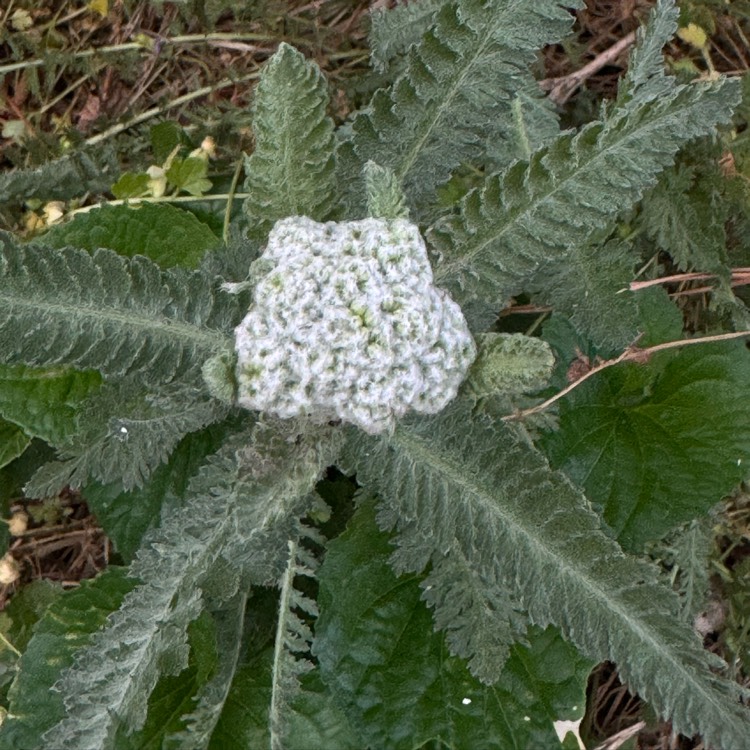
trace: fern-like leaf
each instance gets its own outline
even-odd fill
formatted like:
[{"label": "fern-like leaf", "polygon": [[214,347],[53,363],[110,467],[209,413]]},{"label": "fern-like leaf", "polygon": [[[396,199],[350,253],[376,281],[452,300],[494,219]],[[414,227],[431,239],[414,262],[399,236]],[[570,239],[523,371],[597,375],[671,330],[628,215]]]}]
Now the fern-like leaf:
[{"label": "fern-like leaf", "polygon": [[250,194],[245,203],[245,209],[254,223],[252,234],[263,235],[277,219],[293,215],[305,215],[317,220],[325,219],[333,204],[334,174],[334,157],[333,121],[325,115],[328,101],[327,83],[317,66],[288,44],[283,43],[265,67],[255,93],[253,128],[255,137],[255,151],[246,160],[245,190]]},{"label": "fern-like leaf", "polygon": [[184,436],[223,419],[228,408],[216,400],[207,398],[199,389],[182,386],[178,388],[164,388],[152,395],[145,396],[139,383],[130,378],[105,386],[82,405],[78,418],[79,429],[59,450],[60,461],[44,465],[30,481],[26,491],[33,497],[48,497],[66,486],[79,489],[91,478],[103,484],[118,482],[126,492],[143,486],[155,469],[168,460],[175,447]]},{"label": "fern-like leaf", "polygon": [[52,160],[39,167],[6,172],[0,175],[0,203],[17,202],[32,197],[39,200],[69,200],[86,192],[106,192],[117,178],[119,170],[115,153],[110,150],[97,154],[80,151]]},{"label": "fern-like leaf", "polygon": [[[671,590],[659,582],[654,567],[626,555],[606,533],[583,495],[562,475],[553,471],[525,437],[504,424],[470,419],[468,409],[459,400],[437,417],[403,423],[393,435],[379,438],[357,435],[347,455],[360,480],[383,497],[378,520],[383,528],[396,528],[399,547],[392,558],[396,571],[418,571],[457,551],[475,573],[508,588],[512,597],[527,610],[532,623],[543,627],[553,623],[586,655],[597,660],[613,660],[627,683],[662,714],[670,718],[676,731],[689,735],[701,732],[708,743],[727,750],[742,750],[747,743],[748,711],[738,703],[739,687],[712,674],[716,662],[688,626],[677,627],[679,602]],[[475,630],[495,627],[494,620],[466,623]],[[482,653],[473,658],[481,663]]]},{"label": "fern-like leaf", "polygon": [[185,727],[180,731],[169,734],[163,741],[161,746],[163,750],[205,750],[208,746],[228,696],[240,661],[243,641],[242,637],[245,624],[245,610],[248,598],[246,592],[238,592],[226,606],[215,616],[217,632],[216,636],[219,664],[215,675],[207,682],[202,685],[195,699],[195,709],[181,719]]},{"label": "fern-like leaf", "polygon": [[656,100],[605,113],[603,121],[591,123],[576,134],[566,133],[533,155],[529,163],[520,162],[501,173],[490,176],[481,188],[473,190],[463,199],[459,215],[434,226],[430,235],[442,257],[435,271],[436,278],[462,306],[475,327],[487,324],[510,293],[518,290],[543,262],[561,260],[569,248],[585,244],[594,234],[606,227],[616,214],[634,205],[655,182],[658,174],[672,162],[679,148],[690,139],[711,133],[718,124],[727,122],[740,96],[736,81],[722,80],[714,83],[673,86],[671,92]]},{"label": "fern-like leaf", "polygon": [[638,30],[637,43],[630,57],[627,72],[618,89],[618,103],[649,101],[669,91],[671,83],[665,74],[665,68],[662,50],[675,34],[678,27],[679,11],[675,6],[674,0],[658,0],[650,15],[648,24]]},{"label": "fern-like leaf", "polygon": [[[301,576],[314,581],[319,564],[315,556],[298,540],[288,540],[289,555],[287,567],[282,578],[272,672],[271,702],[269,710],[270,742],[271,750],[283,750],[287,745],[288,720],[292,710],[292,703],[301,690],[299,678],[314,668],[310,652],[313,635],[306,618],[318,617],[317,603],[295,586],[295,578]],[[315,532],[307,528],[307,536]],[[315,542],[323,541],[316,537]]]},{"label": "fern-like leaf", "polygon": [[198,376],[202,363],[230,343],[227,333],[247,308],[240,300],[218,290],[214,279],[201,273],[174,269],[164,271],[142,255],[127,259],[105,249],[92,254],[72,248],[54,249],[19,245],[6,233],[0,236],[0,359],[6,363],[36,365],[65,364],[81,369],[98,369],[106,376],[123,376],[136,372],[145,383],[160,384]]},{"label": "fern-like leaf", "polygon": [[[532,0],[510,3],[499,0],[458,0],[444,5],[437,13],[434,24],[409,52],[405,69],[389,90],[378,90],[367,109],[356,116],[352,124],[353,148],[361,166],[369,160],[392,169],[413,204],[421,206],[432,197],[436,186],[447,179],[459,164],[472,160],[482,162],[487,155],[487,145],[492,143],[494,159],[505,153],[504,163],[524,155],[528,144],[522,145],[513,126],[512,106],[520,90],[534,97],[534,82],[528,70],[540,48],[565,36],[573,20],[565,6],[578,4],[556,0]],[[533,123],[531,119],[526,125],[524,139],[529,139]],[[532,150],[541,145],[532,136]]]},{"label": "fern-like leaf", "polygon": [[[285,562],[285,550],[279,551],[273,528],[295,522],[305,513],[310,492],[325,467],[335,458],[329,434],[300,436],[298,441],[287,441],[281,435],[270,444],[259,444],[247,430],[228,442],[191,484],[191,493],[181,511],[170,514],[161,527],[148,534],[129,572],[142,583],[127,597],[120,610],[111,617],[107,628],[94,636],[89,647],[78,656],[75,666],[62,677],[59,687],[65,696],[67,717],[47,733],[47,740],[61,750],[100,750],[110,748],[119,723],[131,731],[139,729],[145,722],[148,698],[161,675],[176,674],[188,665],[187,625],[200,614],[205,602],[217,604],[236,595],[243,574],[242,586],[267,582],[268,569],[248,570],[246,557],[238,564],[235,555],[245,547],[256,547],[255,556],[268,563],[277,580]],[[265,456],[274,448],[272,473],[251,461],[255,452]]]},{"label": "fern-like leaf", "polygon": [[439,9],[446,4],[447,0],[420,0],[419,2],[399,5],[390,9],[380,8],[372,12],[369,39],[371,50],[371,59],[374,70],[384,72],[393,58],[403,54],[420,41],[422,36],[432,24]]}]

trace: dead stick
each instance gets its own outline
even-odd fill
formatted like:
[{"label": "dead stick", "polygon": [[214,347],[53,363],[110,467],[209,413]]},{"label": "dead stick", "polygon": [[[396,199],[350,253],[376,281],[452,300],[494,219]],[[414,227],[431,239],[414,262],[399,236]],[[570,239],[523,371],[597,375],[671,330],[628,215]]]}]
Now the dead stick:
[{"label": "dead stick", "polygon": [[616,358],[602,362],[584,375],[548,399],[534,407],[503,417],[503,421],[516,421],[528,416],[545,410],[554,403],[567,395],[584,382],[594,375],[603,370],[626,361],[645,362],[655,353],[660,351],[692,345],[708,343],[733,339],[750,335],[750,330],[675,341],[671,341],[645,348],[640,348],[632,344]]}]

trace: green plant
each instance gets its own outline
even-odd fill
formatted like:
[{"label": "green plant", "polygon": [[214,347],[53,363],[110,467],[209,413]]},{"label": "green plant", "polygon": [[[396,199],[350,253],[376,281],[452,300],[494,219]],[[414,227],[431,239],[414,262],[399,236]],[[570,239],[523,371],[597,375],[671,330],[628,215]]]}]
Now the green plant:
[{"label": "green plant", "polygon": [[[661,49],[678,28],[673,2],[660,0],[640,38],[616,101],[604,103],[598,120],[564,133],[528,71],[540,47],[563,38],[572,21],[564,1],[454,0],[405,6],[373,16],[374,58],[387,84],[344,126],[333,128],[323,74],[294,48],[282,44],[261,75],[254,105],[256,148],[246,162],[244,213],[225,245],[199,244],[181,257],[182,238],[133,247],[129,232],[104,234],[94,210],[31,245],[0,236],[0,414],[17,434],[40,437],[57,449],[57,459],[38,467],[25,491],[40,498],[68,486],[82,491],[125,562],[71,593],[21,594],[8,609],[7,707],[0,738],[2,748],[279,748],[556,747],[556,723],[582,716],[587,675],[595,661],[614,660],[623,679],[678,730],[724,750],[747,748],[750,732],[743,692],[693,632],[678,593],[641,551],[673,527],[704,514],[743,478],[750,455],[750,362],[738,340],[658,348],[683,336],[679,312],[662,290],[626,288],[657,230],[627,231],[643,197],[666,175],[688,192],[670,170],[681,148],[729,123],[741,96],[738,82],[722,79],[681,84],[664,71]],[[345,252],[356,230],[381,251],[424,252],[406,213],[424,229],[437,285],[401,285],[398,295],[452,295],[481,347],[460,394],[440,413],[369,421],[352,417],[337,385],[321,402],[315,381],[299,414],[286,419],[237,407],[253,375],[272,381],[278,370],[247,371],[254,336],[262,335],[256,307],[305,325],[317,300],[293,310],[267,308],[274,283],[307,284],[311,275],[280,264],[269,274],[266,241],[278,252],[274,227],[307,227],[301,251],[327,230]],[[556,309],[537,339],[492,330],[501,307],[523,292]],[[625,347],[630,357],[584,381],[560,402],[559,425],[522,415],[577,372]],[[364,389],[384,373],[345,336],[335,372],[353,368]],[[300,338],[302,360],[342,344],[333,340]],[[172,208],[161,215],[185,236],[195,218]],[[357,274],[331,274],[341,281],[356,302]],[[728,328],[743,306],[733,300],[719,319]],[[440,188],[453,176],[464,196],[454,201]],[[466,334],[459,316],[435,337]],[[398,320],[394,346],[410,349]],[[442,308],[428,320],[438,330],[448,316]],[[117,205],[111,221],[141,209]],[[372,310],[350,308],[366,324]],[[51,410],[60,420],[32,419]],[[397,245],[397,228],[412,238]]]}]

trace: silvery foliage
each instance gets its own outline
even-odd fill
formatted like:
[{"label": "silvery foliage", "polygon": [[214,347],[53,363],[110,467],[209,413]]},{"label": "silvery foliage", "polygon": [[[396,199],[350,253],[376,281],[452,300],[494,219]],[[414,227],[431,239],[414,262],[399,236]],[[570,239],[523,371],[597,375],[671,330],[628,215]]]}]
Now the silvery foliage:
[{"label": "silvery foliage", "polygon": [[434,285],[426,247],[417,227],[406,220],[367,219],[358,221],[318,223],[304,216],[278,220],[270,234],[267,247],[258,264],[268,270],[255,287],[254,303],[236,331],[238,399],[240,405],[286,418],[306,415],[316,422],[340,419],[373,434],[392,429],[396,419],[410,410],[435,414],[453,399],[477,351],[459,306]]}]

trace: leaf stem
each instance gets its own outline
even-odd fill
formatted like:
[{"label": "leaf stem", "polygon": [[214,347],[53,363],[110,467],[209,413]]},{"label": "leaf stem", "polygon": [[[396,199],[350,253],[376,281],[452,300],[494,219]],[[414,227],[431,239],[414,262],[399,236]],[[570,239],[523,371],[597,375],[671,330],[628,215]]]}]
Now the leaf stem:
[{"label": "leaf stem", "polygon": [[600,363],[550,398],[535,406],[503,417],[502,421],[515,421],[543,411],[556,402],[567,395],[591,377],[605,369],[624,362],[630,362],[645,363],[654,354],[660,351],[694,345],[729,340],[746,336],[750,336],[750,330],[741,331],[667,342],[644,348],[637,347],[634,343],[629,346],[617,357]]}]

